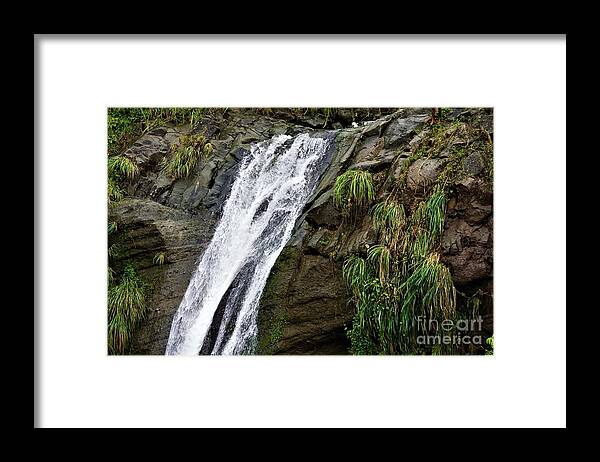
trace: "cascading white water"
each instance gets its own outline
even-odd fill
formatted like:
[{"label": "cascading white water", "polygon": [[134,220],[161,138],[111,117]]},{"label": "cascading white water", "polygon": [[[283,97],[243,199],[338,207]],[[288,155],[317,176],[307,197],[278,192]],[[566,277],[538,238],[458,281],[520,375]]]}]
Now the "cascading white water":
[{"label": "cascading white water", "polygon": [[[291,235],[296,221],[317,182],[329,141],[322,138],[312,138],[306,133],[293,138],[287,135],[279,135],[270,140],[252,146],[250,153],[244,158],[223,210],[222,217],[213,237],[192,277],[183,299],[174,317],[166,350],[166,355],[197,355],[201,351],[213,354],[241,354],[251,352],[257,332],[257,314],[259,301],[271,269]],[[204,344],[220,304],[223,311],[216,339],[209,349]]]}]

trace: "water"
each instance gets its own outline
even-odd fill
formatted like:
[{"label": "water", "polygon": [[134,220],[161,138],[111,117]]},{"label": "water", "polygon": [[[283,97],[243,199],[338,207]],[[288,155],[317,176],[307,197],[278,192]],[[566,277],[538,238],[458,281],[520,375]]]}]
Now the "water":
[{"label": "water", "polygon": [[174,317],[166,350],[166,355],[229,354],[251,354],[256,341],[258,304],[271,269],[283,248],[291,236],[296,221],[313,190],[325,165],[328,140],[302,134],[293,138],[287,135],[281,135],[253,146],[250,153],[243,159],[229,197],[225,203],[221,219],[213,237],[192,277],[186,292]]}]

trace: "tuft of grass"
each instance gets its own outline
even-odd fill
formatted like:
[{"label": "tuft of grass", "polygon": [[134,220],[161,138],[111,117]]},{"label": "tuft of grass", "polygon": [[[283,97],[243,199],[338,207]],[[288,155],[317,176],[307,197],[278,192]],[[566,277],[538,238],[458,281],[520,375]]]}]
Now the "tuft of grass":
[{"label": "tuft of grass", "polygon": [[404,206],[392,198],[389,197],[375,205],[372,211],[372,223],[375,230],[380,232],[385,242],[393,245],[397,242],[400,233],[406,225],[406,218]]},{"label": "tuft of grass", "polygon": [[345,261],[342,270],[344,279],[350,288],[358,288],[368,282],[369,275],[366,262],[362,257],[355,255],[350,255]]},{"label": "tuft of grass", "polygon": [[163,159],[163,169],[168,176],[175,178],[183,178],[189,176],[196,166],[201,156],[209,157],[213,150],[212,144],[208,143],[203,134],[196,135],[187,135],[181,136],[179,140],[171,146],[171,154]]},{"label": "tuft of grass", "polygon": [[213,146],[211,143],[207,142],[204,146],[202,150],[202,152],[205,158],[209,158],[212,154],[213,150]]},{"label": "tuft of grass", "polygon": [[411,214],[407,218],[403,205],[399,203],[393,194],[373,207],[371,215],[373,227],[379,231],[379,240],[377,244],[368,248],[366,258],[356,255],[348,255],[343,266],[344,277],[351,292],[351,299],[356,308],[353,324],[347,335],[351,342],[351,353],[367,355],[373,346],[379,354],[446,354],[452,351],[452,345],[435,345],[431,351],[417,342],[417,337],[430,319],[438,322],[455,317],[456,309],[456,292],[449,269],[440,260],[437,251],[443,230],[447,198],[443,187],[437,186],[428,198],[416,204]]},{"label": "tuft of grass", "polygon": [[333,199],[335,206],[343,212],[348,213],[352,210],[360,209],[370,204],[373,200],[375,196],[372,177],[371,173],[363,170],[349,170],[337,177],[333,191]]},{"label": "tuft of grass", "polygon": [[116,221],[112,221],[110,222],[109,222],[107,227],[108,233],[109,234],[116,232],[118,228],[118,225]]},{"label": "tuft of grass", "polygon": [[153,263],[159,266],[162,266],[165,262],[166,257],[165,252],[159,252],[155,254],[153,259]]},{"label": "tuft of grass", "polygon": [[203,108],[108,108],[107,114],[108,132],[108,156],[120,154],[126,149],[137,139],[145,133],[161,125],[180,125],[189,124],[193,130],[196,128],[210,110]]},{"label": "tuft of grass", "polygon": [[112,243],[108,248],[108,257],[110,258],[114,258],[119,256],[122,250],[120,245],[116,243]]},{"label": "tuft of grass", "polygon": [[114,176],[127,178],[128,179],[133,179],[139,171],[138,166],[134,163],[132,159],[122,155],[117,155],[108,157],[108,172],[109,178]]},{"label": "tuft of grass", "polygon": [[115,271],[109,266],[108,265],[107,274],[108,285],[109,287],[114,283],[115,277]]},{"label": "tuft of grass", "polygon": [[413,315],[422,315],[428,319],[434,319],[439,318],[448,319],[454,314],[456,307],[456,292],[449,269],[439,261],[439,254],[433,253],[426,258],[405,281],[400,287],[400,291],[403,297],[402,310]]},{"label": "tuft of grass", "polygon": [[109,288],[108,293],[108,346],[110,354],[124,354],[127,350],[134,329],[143,318],[145,314],[145,304],[146,290],[144,282],[138,275],[132,265],[128,263],[124,270],[119,283]]},{"label": "tuft of grass", "polygon": [[428,229],[432,237],[437,237],[442,235],[444,228],[445,215],[447,199],[444,189],[437,186],[432,195],[430,196],[425,205]]},{"label": "tuft of grass", "polygon": [[424,232],[418,232],[415,237],[411,240],[408,248],[410,253],[410,260],[413,268],[420,262],[425,259],[434,245],[434,241],[432,241],[430,233]]},{"label": "tuft of grass", "polygon": [[492,336],[487,339],[486,340],[487,347],[486,347],[485,351],[485,355],[493,355],[494,353],[494,341],[493,336]]},{"label": "tuft of grass", "polygon": [[381,282],[383,283],[388,275],[390,271],[391,267],[391,255],[390,250],[386,246],[378,244],[369,248],[367,255],[367,261],[375,270],[378,275]]},{"label": "tuft of grass", "polygon": [[107,197],[109,205],[114,202],[120,201],[124,197],[124,193],[122,189],[115,178],[109,177],[108,180]]}]

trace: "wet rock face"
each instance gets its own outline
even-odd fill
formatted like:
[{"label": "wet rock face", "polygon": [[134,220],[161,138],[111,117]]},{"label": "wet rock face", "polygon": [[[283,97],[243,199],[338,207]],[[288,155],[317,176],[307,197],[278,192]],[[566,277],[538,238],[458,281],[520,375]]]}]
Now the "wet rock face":
[{"label": "wet rock face", "polygon": [[[123,199],[109,210],[109,220],[117,222],[118,229],[116,236],[125,251],[115,264],[117,268],[121,262],[128,261],[133,263],[144,280],[152,284],[151,296],[147,304],[147,315],[139,329],[134,333],[130,354],[143,354],[160,355],[164,354],[169,334],[172,319],[187,288],[190,277],[196,266],[198,259],[210,241],[217,221],[206,212],[193,216],[147,199]],[[166,258],[163,265],[157,265],[153,259],[158,252],[164,252]]]},{"label": "wet rock face", "polygon": [[[189,127],[162,127],[145,134],[123,154],[135,160],[141,173],[127,188],[131,197],[111,207],[109,220],[119,222],[119,233],[129,233],[134,237],[125,258],[133,261],[144,278],[154,284],[146,318],[134,336],[130,354],[164,354],[173,316],[179,305],[198,261],[211,238],[240,163],[250,151],[252,143],[268,139],[277,134],[293,135],[309,131],[315,136],[330,136],[333,140],[328,156],[332,158],[296,225],[294,234],[273,267],[262,297],[258,316],[259,326],[257,349],[258,354],[347,354],[349,343],[344,330],[349,326],[355,309],[349,304],[341,269],[344,255],[376,240],[367,218],[363,217],[349,227],[332,203],[332,189],[337,176],[352,167],[371,171],[378,182],[394,181],[428,125],[431,108],[412,108],[386,112],[374,122],[351,127],[351,114],[339,113],[338,118],[323,129],[323,121],[310,120],[310,116],[258,115],[249,111],[237,110],[220,119],[205,119],[196,131],[205,133],[214,148],[212,157],[200,161],[189,177],[177,180],[167,177],[161,169],[161,162],[181,135],[189,133]],[[493,320],[491,313],[492,279],[493,207],[491,186],[484,180],[485,166],[482,156],[471,152],[463,161],[464,176],[454,185],[449,199],[442,245],[442,259],[451,270],[457,289],[470,293],[481,291],[487,297],[486,322],[490,327]],[[407,171],[407,187],[418,194],[433,180],[448,161],[443,152],[437,159],[417,159]],[[154,254],[164,251],[168,260],[161,267],[153,263]],[[491,134],[491,116],[483,112],[473,115],[488,125]],[[328,132],[334,122],[343,128]]]},{"label": "wet rock face", "polygon": [[[272,271],[261,301],[259,316],[259,345],[268,346],[261,351],[273,354],[324,354],[346,352],[349,347],[344,328],[349,326],[355,309],[348,303],[349,296],[342,280],[341,266],[344,256],[375,243],[376,237],[367,214],[348,224],[332,204],[332,191],[337,175],[352,167],[372,171],[375,181],[397,181],[403,165],[414,151],[428,126],[431,109],[411,109],[400,111],[360,130],[343,130],[338,133],[333,161],[313,198],[306,207],[307,212],[300,218],[297,232]],[[484,329],[493,332],[493,232],[492,187],[484,178],[485,165],[481,152],[467,154],[462,163],[463,175],[451,189],[442,244],[442,260],[449,268],[461,296],[477,294],[482,301],[481,310],[484,320]],[[420,196],[435,180],[449,160],[449,147],[436,158],[421,158],[410,164],[406,173],[406,188],[410,195]],[[491,116],[477,112],[471,117],[482,121],[491,133]],[[458,110],[449,116],[455,117],[468,112]]]},{"label": "wet rock face", "polygon": [[347,354],[349,344],[345,335],[344,326],[350,323],[353,310],[348,308],[346,301],[346,290],[341,277],[341,264],[321,255],[308,253],[300,247],[289,246],[283,251],[272,272],[262,297],[259,315],[259,327],[260,331],[257,354]]}]

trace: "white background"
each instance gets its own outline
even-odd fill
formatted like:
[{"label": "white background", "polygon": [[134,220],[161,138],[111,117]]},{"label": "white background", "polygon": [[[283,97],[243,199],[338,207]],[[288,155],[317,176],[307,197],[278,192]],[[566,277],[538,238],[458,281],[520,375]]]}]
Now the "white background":
[{"label": "white background", "polygon": [[[37,320],[38,330],[38,426],[201,427],[451,427],[564,426],[566,421],[565,248],[566,206],[566,42],[563,36],[550,39],[419,39],[411,38],[312,40],[227,38],[145,39],[66,39],[37,37],[38,111],[37,138],[39,263]],[[106,356],[106,106],[493,106],[495,110],[495,250],[495,357],[110,357]]]}]

